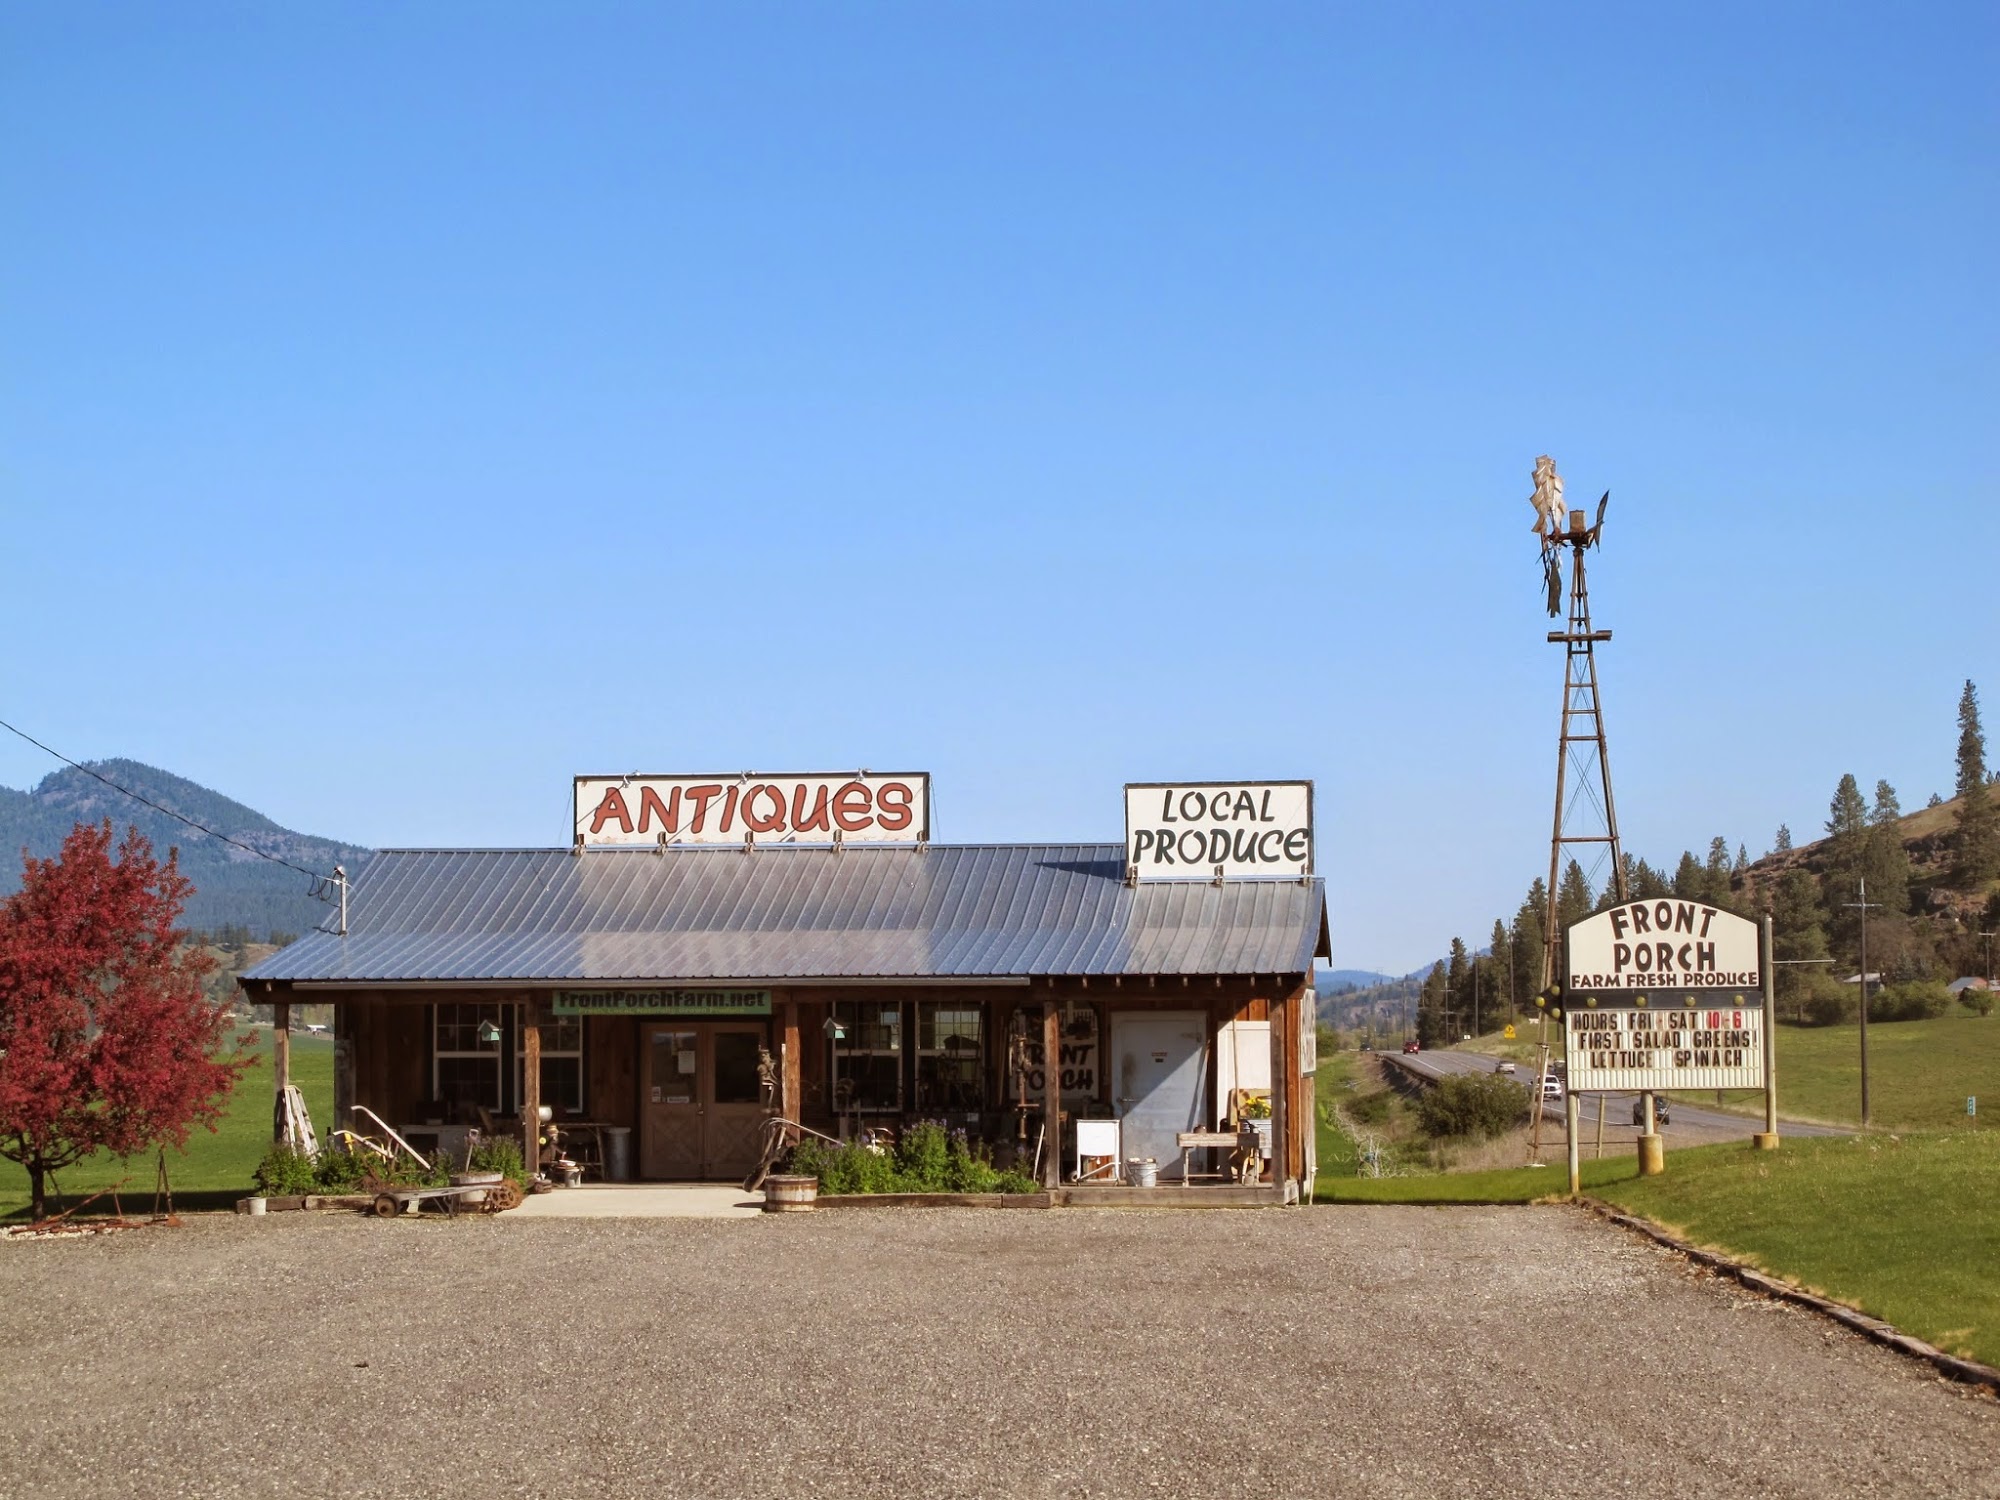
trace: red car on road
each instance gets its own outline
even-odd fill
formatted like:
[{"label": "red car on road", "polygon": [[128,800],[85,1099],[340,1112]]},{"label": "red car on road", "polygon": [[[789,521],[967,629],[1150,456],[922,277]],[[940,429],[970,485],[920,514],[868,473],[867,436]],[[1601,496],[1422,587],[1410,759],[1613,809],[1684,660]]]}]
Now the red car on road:
[{"label": "red car on road", "polygon": [[1403,1054],[1415,1054],[1421,1052],[1421,1047],[1420,1042],[1414,1040],[1403,1043],[1402,1050]]}]

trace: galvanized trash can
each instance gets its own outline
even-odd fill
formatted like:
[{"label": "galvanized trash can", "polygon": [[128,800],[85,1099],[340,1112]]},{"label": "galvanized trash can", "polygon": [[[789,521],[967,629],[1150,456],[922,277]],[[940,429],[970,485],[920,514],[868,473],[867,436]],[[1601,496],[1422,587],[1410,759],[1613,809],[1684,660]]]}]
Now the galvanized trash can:
[{"label": "galvanized trash can", "polygon": [[1158,1184],[1158,1167],[1157,1160],[1153,1158],[1129,1158],[1126,1164],[1128,1181],[1132,1186],[1140,1188],[1155,1188]]},{"label": "galvanized trash can", "polygon": [[632,1180],[632,1131],[630,1127],[611,1126],[604,1129],[604,1169],[606,1180],[613,1182],[628,1182]]}]

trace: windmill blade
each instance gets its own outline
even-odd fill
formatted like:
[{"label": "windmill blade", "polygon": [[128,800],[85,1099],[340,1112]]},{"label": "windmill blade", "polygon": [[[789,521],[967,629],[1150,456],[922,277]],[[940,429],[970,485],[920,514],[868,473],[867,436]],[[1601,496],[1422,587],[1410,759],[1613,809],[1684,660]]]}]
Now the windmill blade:
[{"label": "windmill blade", "polygon": [[1597,511],[1596,520],[1589,533],[1589,540],[1593,545],[1598,541],[1604,521],[1609,499],[1608,489],[1601,497]]}]

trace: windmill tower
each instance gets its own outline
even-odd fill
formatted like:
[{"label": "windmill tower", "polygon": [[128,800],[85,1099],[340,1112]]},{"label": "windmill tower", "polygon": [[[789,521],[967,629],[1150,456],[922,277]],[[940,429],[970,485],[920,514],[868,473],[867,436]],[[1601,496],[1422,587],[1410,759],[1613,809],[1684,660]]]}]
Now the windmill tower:
[{"label": "windmill tower", "polygon": [[1585,511],[1563,509],[1563,486],[1552,458],[1544,455],[1536,461],[1533,503],[1538,513],[1534,528],[1541,541],[1549,617],[1563,617],[1565,551],[1567,555],[1568,629],[1548,632],[1547,641],[1565,645],[1565,661],[1545,923],[1542,983],[1544,989],[1561,978],[1561,933],[1558,926],[1558,892],[1566,850],[1594,846],[1578,863],[1590,875],[1608,854],[1613,894],[1621,904],[1629,895],[1617,828],[1594,647],[1611,640],[1611,631],[1593,629],[1587,588],[1586,553],[1600,542],[1609,491],[1600,500],[1594,525],[1585,526]]}]

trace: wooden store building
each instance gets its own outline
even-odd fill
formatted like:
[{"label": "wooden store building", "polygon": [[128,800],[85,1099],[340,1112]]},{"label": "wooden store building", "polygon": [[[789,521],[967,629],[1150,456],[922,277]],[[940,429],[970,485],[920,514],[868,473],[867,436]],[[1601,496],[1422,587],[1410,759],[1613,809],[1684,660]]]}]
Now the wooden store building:
[{"label": "wooden store building", "polygon": [[340,914],[241,977],[255,1003],[333,1005],[336,1112],[344,1128],[360,1106],[416,1143],[450,1145],[472,1127],[519,1130],[543,1111],[596,1149],[591,1164],[610,1175],[662,1181],[740,1178],[756,1163],[765,1122],[776,1115],[840,1137],[936,1118],[989,1144],[1002,1162],[1037,1159],[1044,1184],[1116,1181],[1149,1160],[1163,1183],[1221,1181],[1225,1154],[1183,1140],[1267,1118],[1261,1186],[1278,1201],[1309,1176],[1315,1024],[1312,965],[1329,951],[1323,884],[1312,875],[1309,783],[1128,787],[1126,844],[945,845],[930,842],[927,778],[859,773],[829,777],[577,777],[575,834],[568,848],[381,850],[351,872]]}]

